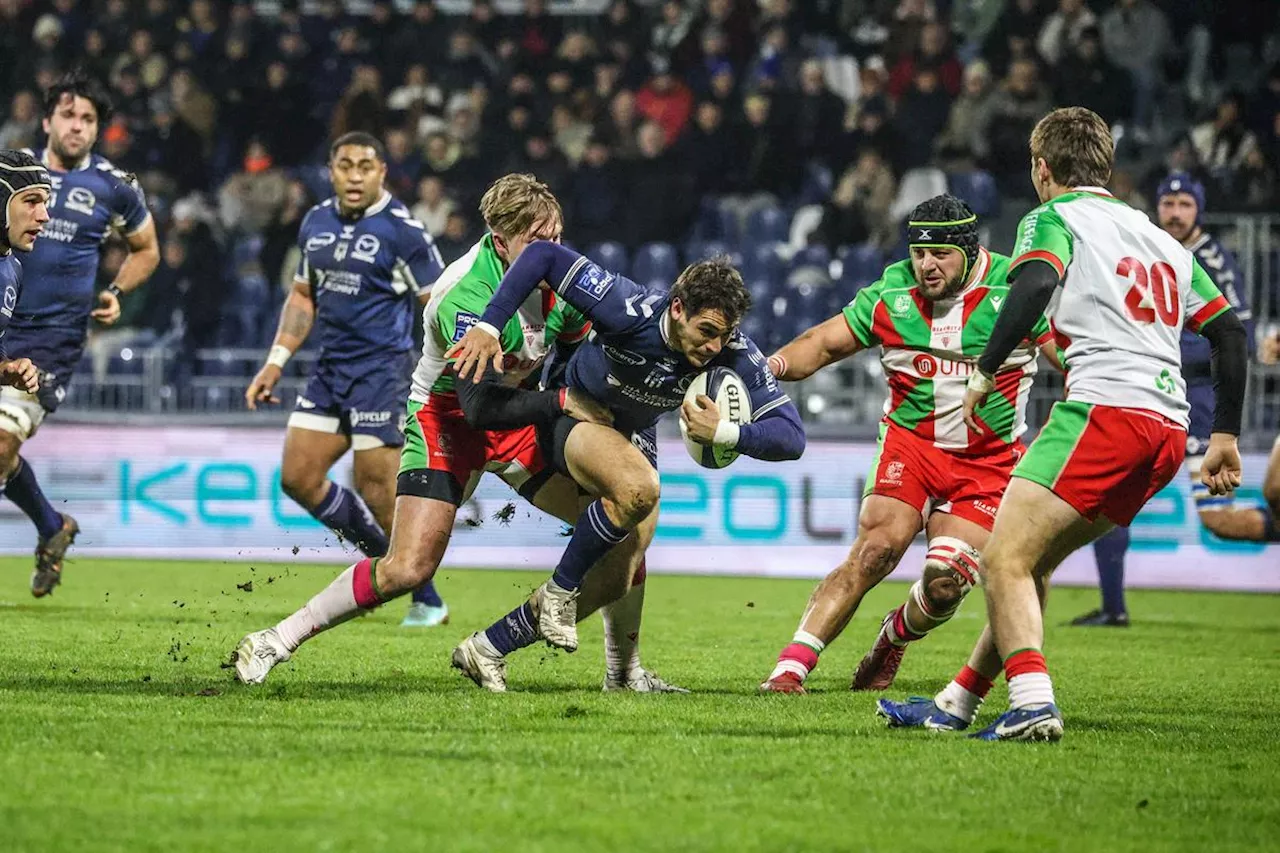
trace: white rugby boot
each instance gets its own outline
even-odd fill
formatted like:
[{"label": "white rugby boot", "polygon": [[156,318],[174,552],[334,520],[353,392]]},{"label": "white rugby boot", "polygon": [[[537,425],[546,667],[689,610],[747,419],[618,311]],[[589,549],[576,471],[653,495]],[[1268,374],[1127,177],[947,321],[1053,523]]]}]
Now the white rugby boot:
[{"label": "white rugby boot", "polygon": [[483,635],[477,631],[453,649],[450,666],[459,670],[478,686],[495,693],[502,693],[506,691],[505,671],[505,657],[488,653],[478,641]]},{"label": "white rugby boot", "polygon": [[235,667],[237,679],[246,684],[262,684],[271,670],[277,665],[290,659],[291,653],[286,649],[274,627],[246,635],[231,654],[230,661]]},{"label": "white rugby boot", "polygon": [[689,694],[689,690],[669,683],[655,674],[648,671],[641,667],[634,667],[623,677],[617,677],[606,673],[603,685],[603,692],[614,692],[627,691],[641,693],[672,693]]},{"label": "white rugby boot", "polygon": [[538,615],[539,634],[551,645],[572,653],[578,648],[578,640],[576,631],[578,590],[564,590],[552,580],[547,580],[533,595],[533,605]]}]

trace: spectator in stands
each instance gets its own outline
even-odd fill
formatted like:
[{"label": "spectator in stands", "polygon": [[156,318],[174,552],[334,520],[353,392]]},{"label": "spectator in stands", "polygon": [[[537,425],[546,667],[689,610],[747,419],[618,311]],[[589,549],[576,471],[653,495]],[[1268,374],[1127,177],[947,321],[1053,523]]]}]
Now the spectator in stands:
[{"label": "spectator in stands", "polygon": [[704,101],[698,105],[691,128],[680,141],[678,158],[687,168],[692,177],[694,194],[700,197],[706,195],[714,196],[735,191],[739,188],[733,181],[736,170],[736,149],[735,141],[726,125],[721,107],[715,101]]},{"label": "spectator in stands", "polygon": [[837,145],[846,107],[845,102],[827,87],[821,62],[815,59],[809,59],[801,66],[799,91],[793,104],[791,125],[794,131],[793,140],[797,156],[804,161],[816,160],[830,166],[838,153],[835,149]]},{"label": "spectator in stands", "polygon": [[687,86],[673,75],[670,62],[666,57],[658,56],[652,61],[653,75],[634,97],[636,110],[642,118],[655,122],[663,129],[665,145],[670,147],[682,134],[691,116],[693,104],[693,94]]},{"label": "spectator in stands", "polygon": [[386,117],[380,75],[376,67],[362,64],[353,69],[350,83],[333,110],[330,131],[331,138],[337,138],[352,131],[363,131],[382,139],[386,131]]},{"label": "spectator in stands", "polygon": [[1041,58],[1051,66],[1057,66],[1064,60],[1074,55],[1083,34],[1088,30],[1096,30],[1097,18],[1083,0],[1059,0],[1058,9],[1046,19],[1040,30],[1036,45]]},{"label": "spectator in stands", "polygon": [[889,74],[888,93],[896,101],[902,98],[915,82],[917,70],[922,67],[931,67],[937,72],[942,89],[951,97],[957,96],[960,91],[962,68],[950,47],[946,29],[942,24],[931,22],[922,27],[917,48],[899,59]]},{"label": "spectator in stands", "polygon": [[1090,27],[1082,31],[1069,59],[1060,63],[1054,71],[1057,102],[1087,107],[1093,110],[1109,123],[1121,122],[1133,115],[1133,94],[1131,77],[1108,60],[1101,49],[1101,37],[1097,29]]},{"label": "spectator in stands", "polygon": [[207,145],[212,143],[218,115],[218,105],[214,98],[200,86],[195,76],[188,69],[178,69],[169,80],[169,96],[176,115],[201,137],[202,141]]},{"label": "spectator in stands", "polygon": [[164,186],[165,190],[159,194],[166,197],[183,196],[206,188],[209,180],[204,143],[196,132],[176,117],[166,95],[157,95],[151,99],[152,106],[151,123],[139,136],[137,144],[138,154],[144,164],[138,171],[146,173],[144,180],[149,196],[153,187]]},{"label": "spectator in stands", "polygon": [[436,238],[443,233],[449,216],[458,206],[446,193],[443,182],[436,176],[422,177],[417,186],[417,199],[411,210],[415,218],[422,222],[428,233]]},{"label": "spectator in stands", "polygon": [[513,17],[508,29],[508,36],[515,44],[524,62],[533,70],[541,70],[550,58],[555,48],[562,40],[562,28],[559,18],[548,13],[546,0],[525,0],[524,13]]},{"label": "spectator in stands", "polygon": [[1036,57],[1035,44],[1046,16],[1044,0],[1009,0],[995,25],[989,32],[982,49],[982,57],[991,64],[994,74],[1004,76],[1014,61]]},{"label": "spectator in stands", "polygon": [[870,242],[886,249],[896,241],[896,230],[889,214],[896,191],[896,187],[892,172],[884,159],[875,148],[864,148],[859,152],[855,165],[841,176],[831,197],[823,206],[823,215],[821,223],[811,239],[824,244],[834,253],[838,247]]},{"label": "spectator in stands", "polygon": [[798,60],[792,49],[790,38],[787,28],[781,25],[774,25],[765,31],[757,55],[744,75],[747,85],[761,91],[773,92],[786,87],[798,78]]},{"label": "spectator in stands", "polygon": [[451,263],[464,255],[474,242],[473,228],[470,221],[462,210],[458,209],[449,214],[444,231],[435,241],[445,264]]},{"label": "spectator in stands", "polygon": [[386,133],[385,137],[387,176],[384,184],[396,197],[404,200],[409,199],[416,184],[422,163],[420,154],[413,146],[410,134],[404,128],[393,128]]},{"label": "spectator in stands", "polygon": [[980,132],[990,145],[986,168],[993,174],[1002,193],[1019,198],[1032,198],[1026,153],[1026,142],[1034,125],[1053,106],[1040,80],[1037,66],[1032,60],[1018,60],[1011,65],[1007,77],[992,99],[984,127]]},{"label": "spectator in stands", "polygon": [[744,98],[741,123],[737,135],[741,143],[738,155],[740,175],[737,184],[750,194],[768,196],[775,202],[788,198],[798,187],[802,164],[790,153],[784,131],[775,121],[771,98],[761,93],[753,93]]},{"label": "spectator in stands", "polygon": [[591,140],[586,146],[582,161],[571,179],[571,188],[566,200],[568,231],[576,245],[585,246],[618,238],[618,224],[624,213],[625,177],[618,163],[613,160],[608,146],[598,140]]},{"label": "spectator in stands", "polygon": [[[313,203],[302,183],[292,179],[287,188],[285,204],[276,220],[265,231],[259,261],[269,287],[283,298],[291,290],[294,276],[301,253],[297,247],[297,237],[302,219]],[[201,217],[202,221],[211,222],[216,221],[213,217]]]},{"label": "spectator in stands", "polygon": [[10,106],[9,117],[0,127],[0,149],[26,148],[35,146],[40,130],[40,114],[37,99],[31,91],[21,90],[14,95]]},{"label": "spectator in stands", "polygon": [[1226,197],[1233,180],[1233,173],[1242,167],[1248,154],[1258,146],[1257,138],[1243,123],[1243,100],[1241,94],[1232,92],[1226,95],[1219,101],[1213,118],[1197,125],[1190,131],[1190,137],[1200,163],[1208,170],[1211,179]]},{"label": "spectator in stands", "polygon": [[962,162],[970,168],[978,161],[984,159],[988,154],[987,140],[983,135],[993,94],[991,74],[988,65],[979,59],[965,67],[961,95],[952,103],[946,125],[934,142],[935,151],[942,162]]},{"label": "spectator in stands", "polygon": [[453,32],[449,38],[447,51],[436,72],[436,76],[442,86],[447,90],[467,89],[478,82],[489,86],[497,71],[494,59],[480,49],[473,35],[464,28]]},{"label": "spectator in stands", "polygon": [[[402,83],[390,92],[386,105],[391,114],[391,119],[408,127],[415,128],[418,136],[424,138],[429,133],[443,128],[444,94],[440,86],[432,82],[426,65],[420,62],[409,65],[403,76]],[[423,121],[433,121],[435,126],[422,126]]]},{"label": "spectator in stands", "polygon": [[241,170],[231,177],[219,192],[219,212],[223,227],[229,232],[260,234],[277,220],[287,199],[288,180],[283,170],[275,165],[268,150],[262,142],[255,139],[247,145]]},{"label": "spectator in stands", "polygon": [[710,80],[710,86],[708,97],[713,100],[727,113],[733,112],[740,101],[738,94],[738,80],[732,68],[726,64],[722,64],[713,74]]},{"label": "spectator in stands", "polygon": [[[877,18],[888,23],[889,27],[886,55],[894,59],[906,56],[919,47],[923,30],[930,24],[938,20],[937,5],[934,0],[889,0],[878,5]],[[907,84],[913,79],[908,75]]]},{"label": "spectator in stands", "polygon": [[172,273],[172,287],[176,292],[185,328],[183,347],[189,352],[216,345],[222,310],[230,294],[225,273],[225,257],[208,223],[200,217],[198,206],[190,202],[180,202],[174,206],[172,227],[164,251],[165,260]]},{"label": "spectator in stands", "polygon": [[755,40],[753,35],[748,0],[707,0],[701,22],[702,27],[713,26],[722,31],[728,40],[728,54],[735,67],[743,67],[754,51]]},{"label": "spectator in stands", "polygon": [[449,27],[439,19],[434,0],[418,0],[413,6],[409,19],[398,23],[395,34],[386,49],[387,57],[387,69],[391,79],[402,79],[411,65],[422,61],[424,57],[423,46],[443,44]]},{"label": "spectator in stands", "polygon": [[583,158],[588,143],[593,133],[591,125],[580,119],[572,107],[566,103],[560,103],[552,108],[551,127],[555,145],[571,165],[577,166]]},{"label": "spectator in stands", "polygon": [[934,139],[939,136],[946,125],[950,109],[950,97],[942,87],[938,69],[931,66],[918,65],[913,83],[900,100],[895,116],[895,124],[898,136],[902,141],[902,149],[898,163],[905,170],[929,165],[932,159]]},{"label": "spectator in stands", "polygon": [[596,129],[596,133],[611,149],[619,160],[632,160],[639,155],[637,137],[640,121],[636,108],[635,94],[630,89],[622,89],[614,97],[610,104],[607,118],[603,125]]},{"label": "spectator in stands", "polygon": [[541,126],[535,125],[525,138],[522,150],[513,157],[504,171],[509,172],[532,173],[551,188],[552,192],[558,197],[565,195],[568,189],[571,173],[569,162],[561,152],[553,145],[549,132]]},{"label": "spectator in stands", "polygon": [[667,148],[663,129],[656,122],[644,122],[637,133],[639,156],[629,164],[624,197],[623,216],[626,226],[624,231],[632,248],[645,243],[658,241],[676,243],[684,238],[689,224],[693,201],[690,191],[690,183],[681,165]]},{"label": "spectator in stands", "polygon": [[1272,212],[1280,198],[1278,190],[1277,173],[1274,163],[1269,161],[1261,148],[1253,147],[1245,156],[1244,161],[1235,177],[1233,197],[1237,199],[1241,208],[1245,210],[1266,213]]},{"label": "spectator in stands", "polygon": [[666,0],[660,6],[657,20],[651,30],[648,50],[657,55],[666,57],[683,68],[691,65],[697,49],[693,37],[694,14],[679,0]]},{"label": "spectator in stands", "polygon": [[688,82],[697,96],[706,97],[711,89],[711,79],[723,69],[732,73],[733,64],[728,55],[729,43],[724,32],[712,24],[702,29],[701,40],[701,54],[697,62],[686,75]]},{"label": "spectator in stands", "polygon": [[[875,148],[896,173],[901,171],[899,160],[902,154],[899,138],[889,120],[887,103],[881,98],[876,97],[866,101],[860,107],[847,112],[839,148],[850,156],[867,147]],[[837,164],[837,171],[842,171],[853,163],[846,161]]]},{"label": "spectator in stands", "polygon": [[1163,62],[1172,45],[1168,21],[1163,12],[1148,0],[1119,0],[1116,6],[1103,16],[1100,28],[1104,50],[1109,61],[1131,74],[1134,95],[1134,120],[1140,140],[1144,138],[1151,127],[1156,96],[1163,81]]},{"label": "spectator in stands", "polygon": [[101,29],[96,27],[87,31],[78,58],[79,65],[93,78],[106,81],[110,79],[111,59],[109,55],[109,45],[106,37]]}]

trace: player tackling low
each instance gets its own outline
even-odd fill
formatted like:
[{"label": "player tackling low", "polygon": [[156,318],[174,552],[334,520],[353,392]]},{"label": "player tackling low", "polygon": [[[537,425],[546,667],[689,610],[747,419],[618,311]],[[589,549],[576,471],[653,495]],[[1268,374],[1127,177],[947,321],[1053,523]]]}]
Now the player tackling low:
[{"label": "player tackling low", "polygon": [[[1047,422],[1014,471],[982,559],[990,627],[1008,681],[1010,709],[973,737],[985,740],[1059,740],[1064,727],[1043,653],[1042,606],[1050,575],[1066,556],[1118,525],[1128,525],[1144,504],[1174,477],[1185,455],[1188,409],[1178,341],[1184,325],[1205,335],[1213,350],[1216,403],[1213,428],[1200,476],[1213,494],[1225,494],[1240,484],[1241,463],[1236,444],[1243,408],[1247,354],[1244,327],[1199,263],[1178,241],[1103,189],[1113,167],[1114,147],[1108,124],[1087,108],[1057,109],[1039,121],[1030,137],[1031,177],[1042,204],[1024,217],[1018,230],[1011,275],[1015,280],[965,394],[965,418],[972,429],[983,429],[978,417],[983,402],[998,385],[995,373],[1046,311],[1067,367],[1066,400],[1055,404]],[[879,704],[891,723],[958,729],[971,723],[981,697],[966,689],[964,701],[941,708],[937,700]]]},{"label": "player tackling low", "polygon": [[[394,509],[394,482],[404,434],[403,407],[408,396],[413,365],[413,320],[415,307],[428,301],[431,286],[443,269],[441,257],[426,229],[385,189],[386,159],[382,143],[368,133],[350,132],[331,145],[329,168],[335,195],[310,209],[300,225],[298,244],[302,254],[293,287],[282,310],[278,331],[265,363],[244,394],[250,410],[262,402],[279,402],[273,392],[286,364],[316,326],[321,350],[316,367],[288,422],[281,473],[281,488],[316,518],[369,557],[385,556]],[[429,581],[418,590],[406,624],[428,626],[447,621],[448,610]],[[329,478],[331,468],[349,449],[354,451],[355,493]]]},{"label": "player tackling low", "polygon": [[[52,188],[50,177],[45,167],[24,151],[0,149],[0,386],[13,387],[28,393],[35,393],[39,388],[37,367],[28,358],[8,359],[6,352],[6,333],[22,291],[23,269],[15,254],[31,252],[45,225],[49,220],[48,205]],[[4,479],[0,476],[0,490],[4,490]]]},{"label": "player tackling low", "polygon": [[[136,180],[92,151],[100,130],[110,119],[112,103],[101,84],[77,72],[60,79],[46,94],[43,127],[49,142],[34,155],[47,169],[54,189],[48,204],[49,222],[24,265],[27,284],[15,309],[8,341],[9,353],[31,359],[41,370],[39,392],[10,387],[0,389],[0,479],[8,479],[4,494],[34,522],[38,536],[31,590],[36,598],[49,594],[62,580],[63,558],[80,530],[74,518],[55,509],[43,493],[31,465],[19,455],[21,447],[60,404],[84,350],[90,320],[111,327],[121,316],[121,297],[143,285],[160,262],[155,226]],[[112,232],[122,234],[129,253],[111,285],[94,295],[103,243]]]},{"label": "player tackling low", "polygon": [[[866,593],[891,572],[922,527],[929,538],[922,579],[913,584],[906,602],[888,613],[872,648],[854,672],[853,690],[883,690],[893,681],[908,644],[949,620],[980,576],[979,550],[985,545],[1010,474],[1024,449],[1025,410],[1040,347],[1054,361],[1057,351],[1043,319],[1001,364],[996,380],[1000,391],[976,413],[986,429],[975,431],[961,417],[965,386],[1007,295],[1009,259],[979,246],[977,218],[961,200],[944,194],[920,204],[910,215],[907,226],[910,258],[887,267],[879,281],[861,290],[842,313],[807,331],[769,358],[774,371],[783,380],[802,380],[827,365],[870,347],[879,347],[890,391],[879,433],[878,449],[860,507],[858,533],[847,558],[815,589],[791,643],[785,647],[761,691],[800,694],[822,651],[843,631]],[[998,673],[998,659],[985,667]]]}]

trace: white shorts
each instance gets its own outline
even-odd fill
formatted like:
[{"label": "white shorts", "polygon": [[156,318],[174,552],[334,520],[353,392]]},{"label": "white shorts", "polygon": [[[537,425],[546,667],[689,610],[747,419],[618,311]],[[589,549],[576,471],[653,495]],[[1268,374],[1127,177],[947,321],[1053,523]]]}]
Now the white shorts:
[{"label": "white shorts", "polygon": [[35,395],[10,386],[0,387],[0,431],[17,436],[19,440],[24,442],[37,432],[45,416],[46,412]]}]

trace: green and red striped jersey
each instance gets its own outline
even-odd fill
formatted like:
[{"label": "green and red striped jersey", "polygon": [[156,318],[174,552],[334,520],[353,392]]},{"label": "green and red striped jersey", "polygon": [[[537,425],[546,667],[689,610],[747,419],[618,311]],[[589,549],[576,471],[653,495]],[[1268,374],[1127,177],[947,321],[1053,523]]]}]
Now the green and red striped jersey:
[{"label": "green and red striped jersey", "polygon": [[964,422],[962,410],[966,384],[989,337],[1008,292],[1009,258],[980,248],[978,261],[965,288],[953,298],[931,301],[919,291],[909,259],[888,266],[879,280],[861,291],[842,312],[856,340],[865,348],[879,346],[889,388],[884,419],[910,430],[944,449],[972,454],[1001,451],[1026,430],[1025,413],[1031,383],[1036,372],[1037,346],[1052,340],[1047,322],[1042,318],[1027,341],[1017,348],[996,374],[996,389],[975,413],[988,431],[974,434]]}]

